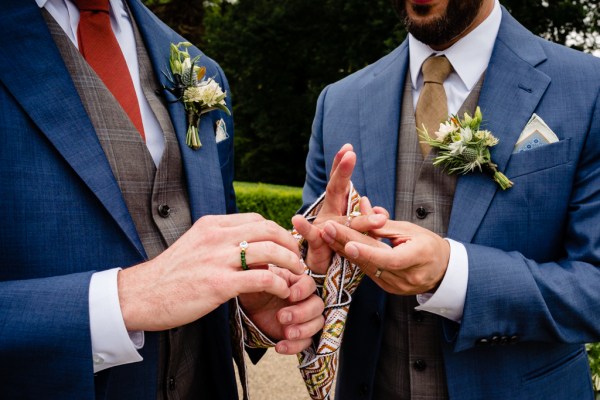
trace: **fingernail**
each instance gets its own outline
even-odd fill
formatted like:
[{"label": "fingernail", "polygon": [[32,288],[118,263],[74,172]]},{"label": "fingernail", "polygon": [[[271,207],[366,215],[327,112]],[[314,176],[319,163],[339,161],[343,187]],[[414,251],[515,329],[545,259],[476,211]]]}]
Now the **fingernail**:
[{"label": "fingernail", "polygon": [[292,314],[289,312],[282,312],[280,315],[280,323],[284,324],[289,323],[292,321]]},{"label": "fingernail", "polygon": [[358,257],[359,253],[358,249],[355,245],[351,244],[347,244],[345,250],[346,254],[351,258],[355,258]]},{"label": "fingernail", "polygon": [[324,228],[325,234],[326,232],[328,236],[333,239],[336,235],[336,229],[330,224],[326,224]]},{"label": "fingernail", "polygon": [[334,242],[334,239],[330,237],[327,233],[323,233],[322,236],[322,238],[326,243],[331,244]]},{"label": "fingernail", "polygon": [[299,330],[295,329],[290,329],[288,332],[288,339],[295,339],[299,337]]},{"label": "fingernail", "polygon": [[281,344],[277,344],[276,347],[276,351],[281,354],[287,353],[288,348],[287,347],[286,345]]}]

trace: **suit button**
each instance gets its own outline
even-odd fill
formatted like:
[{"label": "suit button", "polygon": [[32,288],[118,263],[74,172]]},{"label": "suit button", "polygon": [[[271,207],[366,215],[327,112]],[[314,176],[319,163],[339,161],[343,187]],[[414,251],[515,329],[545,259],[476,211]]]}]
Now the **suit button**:
[{"label": "suit button", "polygon": [[419,323],[423,322],[424,318],[425,318],[424,313],[425,312],[417,311],[413,311],[412,314],[412,318],[414,322]]},{"label": "suit button", "polygon": [[427,217],[428,213],[428,212],[425,207],[420,207],[416,209],[416,215],[418,219],[424,219]]},{"label": "suit button", "polygon": [[507,336],[502,336],[501,335],[499,344],[501,345],[505,345],[509,343],[509,337]]},{"label": "suit button", "polygon": [[491,340],[491,344],[494,345],[498,345],[500,342],[500,336],[496,335],[495,335],[493,336],[492,336]]},{"label": "suit button", "polygon": [[168,386],[169,390],[174,391],[176,387],[176,382],[174,377],[170,377],[168,380]]},{"label": "suit button", "polygon": [[509,338],[509,340],[510,344],[514,344],[518,343],[520,339],[519,336],[515,335],[514,335]]},{"label": "suit button", "polygon": [[418,371],[424,371],[427,367],[427,365],[425,361],[421,359],[419,359],[413,362],[413,368]]},{"label": "suit button", "polygon": [[369,386],[365,383],[364,383],[359,386],[358,392],[361,396],[365,396],[368,395],[369,391]]},{"label": "suit button", "polygon": [[169,206],[165,204],[162,204],[158,206],[158,213],[162,218],[166,218],[169,217],[171,210]]},{"label": "suit button", "polygon": [[475,345],[478,346],[486,346],[490,344],[490,341],[486,338],[483,338],[476,340]]}]

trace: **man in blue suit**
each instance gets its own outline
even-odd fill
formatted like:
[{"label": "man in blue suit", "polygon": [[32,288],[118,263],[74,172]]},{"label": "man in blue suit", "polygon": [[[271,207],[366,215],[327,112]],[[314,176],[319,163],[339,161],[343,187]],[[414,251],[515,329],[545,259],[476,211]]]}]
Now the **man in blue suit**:
[{"label": "man in blue suit", "polygon": [[[357,160],[352,179],[358,192],[391,213],[390,222],[370,235],[386,239],[382,242],[331,221],[320,227],[321,238],[335,250],[359,265],[369,277],[361,283],[351,303],[340,359],[336,396],[342,399],[588,399],[593,398],[589,369],[583,343],[600,340],[600,291],[600,60],[538,38],[513,19],[497,0],[395,0],[394,5],[406,24],[410,36],[394,51],[368,67],[324,89],[318,102],[307,162],[304,202],[308,207],[325,190],[334,157],[345,142],[353,145]],[[436,153],[420,149],[415,119],[426,84],[421,67],[429,57],[443,57],[449,61],[450,73],[438,83],[443,85],[447,114],[473,113],[477,104],[482,110],[483,124],[500,142],[490,150],[492,159],[515,185],[504,191],[485,173],[474,172],[457,178],[431,166]],[[300,232],[315,238],[304,224],[298,224]],[[320,259],[309,254],[307,264]]]},{"label": "man in blue suit", "polygon": [[[162,23],[137,0],[28,0],[7,0],[0,3],[0,145],[0,188],[4,212],[0,225],[0,398],[112,399],[197,398],[230,400],[238,397],[231,355],[241,355],[242,341],[231,339],[229,324],[251,346],[257,328],[276,342],[276,351],[293,355],[310,344],[311,336],[323,326],[322,301],[314,295],[315,283],[304,274],[296,243],[287,231],[255,214],[225,215],[236,212],[233,188],[233,119],[220,110],[202,115],[198,133],[203,146],[196,151],[186,145],[187,118],[183,103],[167,89],[174,85],[168,81],[170,45],[184,40]],[[79,29],[85,18],[94,20],[109,34],[101,39],[100,52],[108,53],[108,43],[116,43],[121,55],[111,54],[114,70],[120,60],[132,89],[134,112],[141,116],[142,127],[120,101],[120,87],[110,87],[96,67],[80,54],[85,39]],[[226,105],[231,110],[227,82],[219,65],[204,55],[199,63],[227,94]],[[191,58],[201,54],[197,48],[190,47]]]}]

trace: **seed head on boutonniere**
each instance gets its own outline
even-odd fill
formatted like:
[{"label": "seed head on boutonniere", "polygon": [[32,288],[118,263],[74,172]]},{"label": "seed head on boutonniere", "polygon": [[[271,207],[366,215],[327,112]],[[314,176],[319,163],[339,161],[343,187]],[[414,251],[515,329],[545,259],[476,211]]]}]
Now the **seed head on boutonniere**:
[{"label": "seed head on boutonniere", "polygon": [[167,89],[183,102],[187,115],[188,127],[186,137],[186,145],[195,150],[199,149],[202,145],[199,138],[198,126],[201,115],[214,110],[220,110],[230,115],[230,112],[226,105],[225,99],[227,94],[214,79],[206,77],[206,68],[197,65],[200,55],[192,59],[186,49],[192,45],[188,41],[170,45],[170,74],[165,74],[173,86]]},{"label": "seed head on boutonniere", "polygon": [[502,172],[498,171],[496,164],[492,162],[489,148],[494,146],[500,141],[489,131],[480,129],[482,114],[478,106],[473,117],[466,113],[462,119],[455,115],[451,115],[448,120],[440,124],[438,131],[431,137],[424,126],[418,130],[423,141],[439,151],[433,162],[435,166],[441,166],[449,173],[467,174],[476,170],[489,172],[503,191],[514,185]]}]

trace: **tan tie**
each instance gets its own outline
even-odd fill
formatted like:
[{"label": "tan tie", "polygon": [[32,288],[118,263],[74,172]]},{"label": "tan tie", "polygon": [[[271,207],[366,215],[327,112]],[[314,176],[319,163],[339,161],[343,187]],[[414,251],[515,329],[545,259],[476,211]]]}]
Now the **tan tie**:
[{"label": "tan tie", "polygon": [[[430,57],[423,63],[422,70],[424,82],[416,107],[415,116],[417,128],[421,129],[424,123],[429,135],[433,136],[434,132],[438,130],[440,123],[446,120],[448,116],[447,97],[443,85],[444,82],[453,69],[451,64],[445,56],[437,56],[435,57]],[[429,145],[425,143],[420,143],[421,150],[423,157],[427,156],[431,149]]]}]

